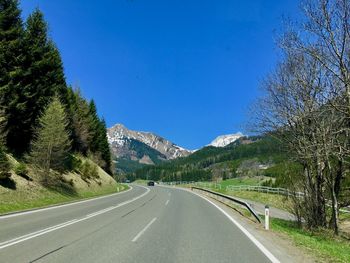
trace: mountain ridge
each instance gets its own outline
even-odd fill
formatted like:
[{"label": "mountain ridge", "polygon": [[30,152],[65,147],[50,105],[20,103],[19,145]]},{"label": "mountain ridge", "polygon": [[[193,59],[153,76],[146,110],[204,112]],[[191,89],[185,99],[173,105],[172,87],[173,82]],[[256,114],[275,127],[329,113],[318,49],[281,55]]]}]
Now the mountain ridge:
[{"label": "mountain ridge", "polygon": [[[158,165],[165,161],[169,161],[180,158],[186,157],[196,152],[197,150],[192,151],[178,145],[152,132],[144,131],[137,131],[129,129],[122,124],[119,123],[107,129],[107,136],[116,167],[118,173],[129,173],[148,165]],[[200,148],[199,150],[209,146],[217,148],[223,148],[233,143],[244,136],[242,133],[236,133],[234,134],[220,135],[209,144]]]},{"label": "mountain ridge", "polygon": [[179,146],[168,140],[156,134],[151,132],[139,131],[131,130],[127,128],[122,124],[117,124],[112,127],[107,129],[107,137],[109,142],[112,147],[113,152],[113,145],[118,146],[124,146],[126,139],[131,139],[139,141],[145,144],[154,149],[162,154],[168,159],[174,159],[180,157],[188,156],[192,152],[180,146]]},{"label": "mountain ridge", "polygon": [[240,138],[245,136],[240,132],[233,134],[221,135],[217,137],[209,144],[206,146],[223,147],[224,147],[234,142]]}]

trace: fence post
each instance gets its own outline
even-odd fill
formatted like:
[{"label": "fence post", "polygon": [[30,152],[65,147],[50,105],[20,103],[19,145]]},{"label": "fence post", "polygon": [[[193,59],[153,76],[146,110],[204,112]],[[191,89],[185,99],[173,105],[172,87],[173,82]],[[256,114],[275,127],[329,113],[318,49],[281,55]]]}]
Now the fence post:
[{"label": "fence post", "polygon": [[269,207],[267,204],[265,207],[265,230],[269,230]]}]

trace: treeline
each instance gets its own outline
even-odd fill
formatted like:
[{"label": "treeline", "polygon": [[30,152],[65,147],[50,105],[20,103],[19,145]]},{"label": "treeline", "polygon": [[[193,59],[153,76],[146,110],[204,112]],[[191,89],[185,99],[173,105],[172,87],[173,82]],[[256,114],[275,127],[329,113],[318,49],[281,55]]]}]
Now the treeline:
[{"label": "treeline", "polygon": [[256,113],[257,119],[256,126],[260,132],[271,132],[287,146],[290,157],[302,167],[302,173],[289,173],[293,189],[305,192],[304,198],[294,198],[294,212],[298,216],[300,224],[304,219],[308,228],[329,227],[338,235],[339,227],[339,208],[350,205],[350,194],[345,190],[350,184],[349,166],[350,146],[350,6],[349,0],[309,0],[303,2],[304,17],[303,22],[289,25],[279,41],[283,58],[274,71],[263,82],[265,96],[259,101]]},{"label": "treeline", "polygon": [[0,133],[1,137],[0,168],[3,174],[7,170],[4,150],[21,159],[44,168],[57,170],[68,169],[73,162],[72,157],[75,152],[91,158],[107,172],[112,174],[110,151],[106,134],[106,123],[98,116],[95,101],[88,101],[81,95],[80,91],[67,85],[65,78],[63,66],[59,51],[52,40],[48,35],[48,26],[41,11],[37,9],[30,15],[24,23],[21,18],[21,13],[18,0],[0,0]]},{"label": "treeline", "polygon": [[[167,181],[196,181],[211,180],[218,176],[224,179],[237,176],[236,171],[240,164],[245,160],[255,159],[262,163],[273,162],[276,164],[286,159],[282,150],[281,142],[270,136],[259,137],[241,138],[235,142],[223,148],[210,147],[206,147],[186,157],[164,162],[156,166],[146,166],[128,175],[129,179],[149,179]],[[212,169],[216,166],[220,166],[220,169]]]}]

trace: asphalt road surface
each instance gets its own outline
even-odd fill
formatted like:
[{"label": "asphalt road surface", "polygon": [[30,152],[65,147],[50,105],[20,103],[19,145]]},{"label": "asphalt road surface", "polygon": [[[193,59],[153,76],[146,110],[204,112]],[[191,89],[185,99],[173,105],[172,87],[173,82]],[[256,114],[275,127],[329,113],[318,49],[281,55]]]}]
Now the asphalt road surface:
[{"label": "asphalt road surface", "polygon": [[221,262],[279,262],[258,242],[253,237],[246,233],[222,211],[203,198],[190,192],[178,189],[157,186],[153,187],[134,186],[129,191],[106,197],[68,205],[7,216],[0,217],[0,263],[33,262],[127,262],[145,262],[149,263],[186,262],[210,263]]}]

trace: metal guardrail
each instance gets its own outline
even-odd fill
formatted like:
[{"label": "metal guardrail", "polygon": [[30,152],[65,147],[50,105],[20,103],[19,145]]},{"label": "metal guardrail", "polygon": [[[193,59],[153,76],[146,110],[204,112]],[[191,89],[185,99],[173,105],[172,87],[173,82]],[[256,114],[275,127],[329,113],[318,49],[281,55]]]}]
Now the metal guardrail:
[{"label": "metal guardrail", "polygon": [[219,190],[223,189],[222,188],[221,184],[214,182],[204,182],[186,181],[174,181],[172,182],[160,182],[161,184],[166,185],[192,185],[204,187],[211,188],[221,189]]},{"label": "metal guardrail", "polygon": [[228,191],[254,191],[268,193],[283,195],[288,196],[295,196],[299,198],[304,196],[304,193],[302,192],[297,192],[291,191],[287,189],[283,188],[278,188],[262,186],[256,186],[244,185],[236,186],[230,185],[226,187],[227,192]]},{"label": "metal guardrail", "polygon": [[[295,192],[285,188],[279,188],[263,186],[242,185],[236,186],[232,185],[228,185],[225,189],[227,191],[255,191],[259,192],[275,194],[282,195],[290,197],[291,196],[295,196],[298,198],[302,198],[305,194],[302,192]],[[188,185],[192,186],[194,185],[196,186],[208,188],[212,188],[222,190],[222,188],[221,184],[214,182],[204,182],[184,181],[177,181],[173,182],[162,182],[162,184],[171,185]],[[348,208],[339,209],[340,212],[345,213],[350,213],[350,207],[346,207]],[[328,207],[331,204],[327,204]]]},{"label": "metal guardrail", "polygon": [[[298,198],[304,197],[305,194],[302,192],[296,192],[283,188],[278,188],[262,186],[256,186],[244,185],[236,186],[230,185],[226,187],[226,191],[255,191],[259,192],[277,194],[287,196],[295,196]],[[350,213],[350,210],[344,209],[339,209],[340,212],[346,213]],[[331,206],[328,202],[327,206]]]},{"label": "metal guardrail", "polygon": [[198,187],[191,187],[191,190],[195,189],[198,190],[206,192],[214,195],[217,196],[227,199],[231,201],[239,204],[243,206],[249,210],[252,215],[257,219],[260,224],[261,222],[261,220],[257,213],[254,211],[248,203],[237,199],[232,197],[232,196],[225,195],[220,193],[216,192],[206,189]]}]

